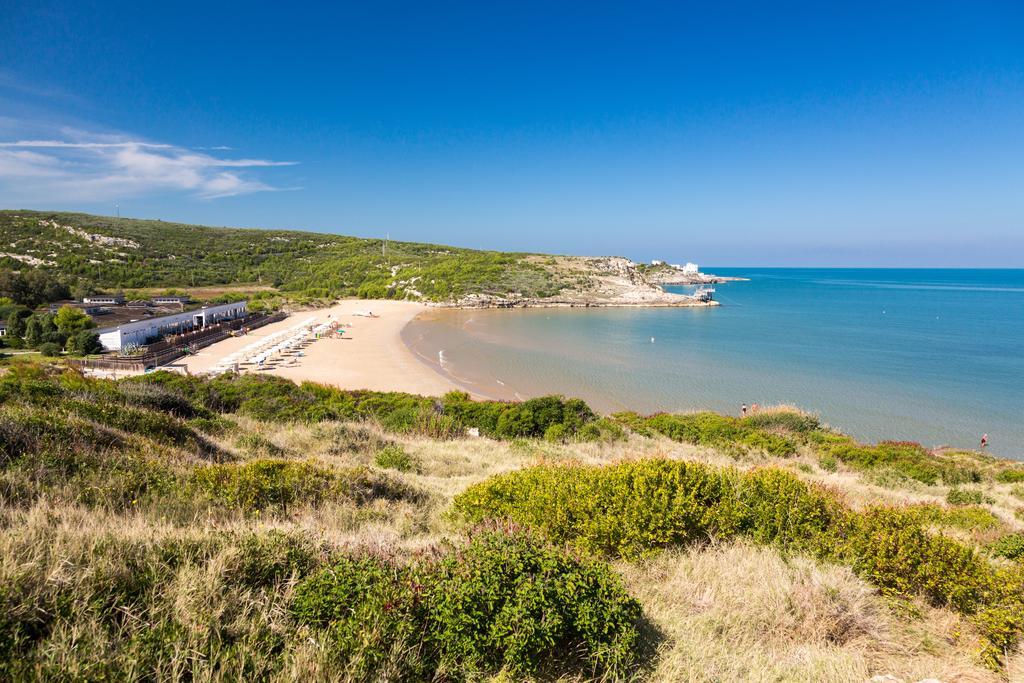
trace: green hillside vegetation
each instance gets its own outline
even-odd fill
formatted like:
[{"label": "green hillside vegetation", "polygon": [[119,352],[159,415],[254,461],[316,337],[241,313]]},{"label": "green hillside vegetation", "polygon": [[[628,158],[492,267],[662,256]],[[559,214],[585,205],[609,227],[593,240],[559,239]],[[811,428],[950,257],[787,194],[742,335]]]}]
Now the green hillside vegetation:
[{"label": "green hillside vegetation", "polygon": [[[521,403],[475,402],[459,392],[438,398],[293,384],[277,378],[227,375],[212,380],[161,372],[121,381],[91,379],[58,364],[14,362],[0,374],[0,671],[4,680],[672,680],[686,670],[696,679],[865,680],[875,674],[996,681],[1020,671],[1024,575],[1015,465],[975,454],[932,452],[913,444],[858,444],[792,409],[769,410],[740,420],[712,414],[598,417],[583,401],[550,396]],[[756,582],[732,573],[745,566]],[[901,477],[878,477],[890,467]]]},{"label": "green hillside vegetation", "polygon": [[49,279],[46,283],[10,283],[0,275],[0,295],[31,306],[75,293],[156,288],[190,288],[247,283],[269,286],[298,301],[341,297],[408,298],[443,301],[473,293],[504,295],[511,293],[540,297],[557,294],[563,286],[554,274],[521,254],[482,251],[408,242],[389,242],[383,255],[384,241],[310,232],[205,227],[152,220],[120,219],[82,214],[0,210],[0,271],[38,272],[44,269]]}]

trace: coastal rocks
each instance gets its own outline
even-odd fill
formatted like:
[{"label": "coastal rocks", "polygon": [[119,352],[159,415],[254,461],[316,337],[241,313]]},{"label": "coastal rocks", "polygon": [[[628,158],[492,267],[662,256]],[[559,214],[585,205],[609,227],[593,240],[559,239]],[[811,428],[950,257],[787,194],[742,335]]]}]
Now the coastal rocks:
[{"label": "coastal rocks", "polygon": [[433,305],[445,307],[469,308],[586,307],[715,307],[719,302],[700,300],[693,296],[665,292],[661,287],[651,282],[634,261],[621,257],[585,257],[559,256],[555,257],[536,257],[533,262],[549,271],[561,285],[561,291],[556,295],[548,297],[523,297],[514,292],[501,295],[473,293],[448,302]]}]

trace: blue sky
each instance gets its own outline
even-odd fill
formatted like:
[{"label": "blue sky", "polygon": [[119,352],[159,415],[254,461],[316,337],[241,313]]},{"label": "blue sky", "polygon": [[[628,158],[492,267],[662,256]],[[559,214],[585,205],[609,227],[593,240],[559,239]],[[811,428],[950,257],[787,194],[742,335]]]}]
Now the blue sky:
[{"label": "blue sky", "polygon": [[211,3],[63,2],[7,0],[0,9],[0,207],[68,209],[146,217],[220,225],[298,228],[502,249],[615,254],[728,265],[1024,266],[1024,5],[1018,2],[922,3],[614,3],[334,3],[294,10],[279,3],[247,3],[244,11]]}]

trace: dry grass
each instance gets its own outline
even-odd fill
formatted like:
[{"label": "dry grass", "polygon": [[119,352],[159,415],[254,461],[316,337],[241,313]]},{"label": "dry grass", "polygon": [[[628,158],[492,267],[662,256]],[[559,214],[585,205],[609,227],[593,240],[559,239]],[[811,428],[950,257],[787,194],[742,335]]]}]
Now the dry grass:
[{"label": "dry grass", "polygon": [[619,564],[620,571],[664,636],[652,681],[865,681],[876,675],[891,675],[901,680],[994,681],[1001,679],[974,662],[974,639],[957,634],[971,629],[951,612],[913,605],[917,609],[896,611],[871,588],[845,568],[823,565],[802,557],[785,558],[774,550],[737,543],[681,552],[666,552],[641,565]]}]

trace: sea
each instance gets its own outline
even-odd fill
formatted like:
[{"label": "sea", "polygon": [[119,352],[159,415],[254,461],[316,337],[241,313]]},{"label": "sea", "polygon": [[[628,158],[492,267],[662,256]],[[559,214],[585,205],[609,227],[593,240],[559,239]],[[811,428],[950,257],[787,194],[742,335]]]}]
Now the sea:
[{"label": "sea", "polygon": [[[583,398],[599,411],[633,410],[644,413],[704,410],[738,414],[741,405],[793,405],[817,414],[825,423],[865,441],[892,439],[918,441],[928,446],[978,447],[982,434],[988,434],[992,453],[1024,460],[1024,269],[798,269],[706,268],[707,272],[750,279],[715,285],[719,307],[468,310],[432,310],[413,321],[402,333],[406,343],[421,359],[468,390],[491,398],[518,399],[553,393]],[[666,287],[669,291],[688,292],[690,287]]]}]

